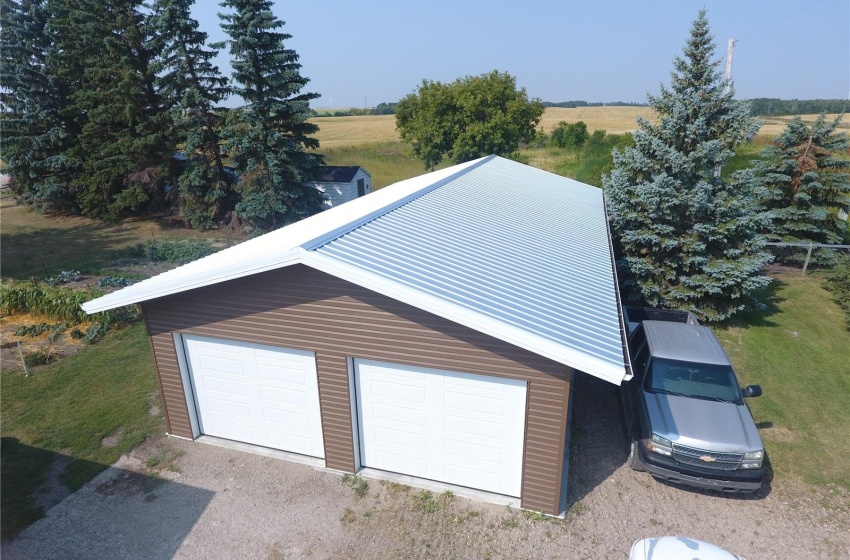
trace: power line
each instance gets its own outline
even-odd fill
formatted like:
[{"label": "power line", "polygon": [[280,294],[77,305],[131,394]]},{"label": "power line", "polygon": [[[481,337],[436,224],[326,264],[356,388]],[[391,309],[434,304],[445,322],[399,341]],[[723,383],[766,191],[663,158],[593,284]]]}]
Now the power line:
[{"label": "power line", "polygon": [[746,35],[741,39],[745,39],[766,29],[776,24],[786,20],[806,10],[824,2],[825,0],[819,0],[798,10],[766,25]]}]

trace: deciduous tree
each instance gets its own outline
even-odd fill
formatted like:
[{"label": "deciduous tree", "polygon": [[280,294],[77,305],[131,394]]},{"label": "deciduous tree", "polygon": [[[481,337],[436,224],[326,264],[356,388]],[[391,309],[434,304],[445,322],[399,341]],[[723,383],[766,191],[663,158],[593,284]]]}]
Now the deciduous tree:
[{"label": "deciduous tree", "polygon": [[662,86],[659,95],[649,95],[649,103],[658,115],[658,125],[639,118],[634,147],[614,152],[614,169],[603,180],[624,288],[629,298],[653,306],[689,310],[705,321],[720,321],[753,304],[755,292],[770,282],[759,270],[769,259],[758,231],[765,221],[753,200],[755,179],[751,170],[740,171],[728,180],[721,176],[720,167],[734,152],[735,147],[753,137],[759,127],[748,115],[748,105],[735,100],[732,86],[720,78],[717,61],[713,61],[714,45],[704,9],[694,22],[682,58],[675,57],[670,87]]},{"label": "deciduous tree", "polygon": [[517,89],[515,78],[509,74],[494,71],[480,76],[461,78],[449,84],[424,80],[417,90],[401,100],[396,107],[396,121],[402,140],[411,144],[415,153],[424,162],[426,169],[432,169],[446,157],[457,164],[490,154],[513,156],[521,144],[535,139],[535,129],[545,109],[539,99],[529,100],[525,88]]}]

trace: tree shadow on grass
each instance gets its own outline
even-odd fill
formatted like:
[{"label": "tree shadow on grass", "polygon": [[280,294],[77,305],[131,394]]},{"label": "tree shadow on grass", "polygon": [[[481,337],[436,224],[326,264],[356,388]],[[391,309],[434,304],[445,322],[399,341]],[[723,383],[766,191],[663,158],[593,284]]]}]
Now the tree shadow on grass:
[{"label": "tree shadow on grass", "polygon": [[139,236],[138,231],[113,225],[82,224],[70,227],[40,227],[3,233],[3,250],[0,256],[0,267],[3,276],[24,279],[33,277],[54,276],[63,270],[80,270],[84,272],[93,272],[98,270],[112,260]]},{"label": "tree shadow on grass", "polygon": [[779,304],[785,300],[778,294],[784,283],[780,278],[772,277],[772,281],[764,288],[754,294],[755,298],[760,303],[760,308],[744,311],[736,314],[729,319],[720,323],[720,326],[727,327],[747,328],[757,326],[772,327],[778,325],[769,318],[780,312]]},{"label": "tree shadow on grass", "polygon": [[[214,496],[214,492],[168,480],[155,474],[94,463],[24,444],[16,438],[3,437],[0,459],[2,470],[2,557],[51,559],[80,558],[170,558],[174,556]],[[78,491],[47,508],[40,499],[45,486],[50,486],[53,466],[58,464],[67,469],[81,469],[98,474]]]}]

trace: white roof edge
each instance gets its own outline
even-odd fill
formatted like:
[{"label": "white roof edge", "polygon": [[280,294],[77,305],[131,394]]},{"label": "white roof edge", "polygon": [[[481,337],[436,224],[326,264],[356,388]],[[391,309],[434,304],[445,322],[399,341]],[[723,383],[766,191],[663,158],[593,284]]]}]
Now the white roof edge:
[{"label": "white roof edge", "polygon": [[614,384],[618,385],[627,377],[625,367],[612,364],[532,334],[448,302],[335,260],[317,252],[301,249],[301,262],[306,265],[368,289],[465,326],[570,367],[574,368]]},{"label": "white roof edge", "polygon": [[318,246],[406,203],[413,199],[458,177],[495,157],[489,156],[401,181],[339,206],[324,211],[274,231],[181,266],[120,290],[85,303],[81,306],[87,315],[164,296],[291,265],[298,262],[297,248]]},{"label": "white roof edge", "polygon": [[630,353],[628,339],[628,328],[625,321],[622,299],[620,294],[616,260],[614,253],[610,219],[607,210],[607,203],[604,192],[602,192],[603,209],[605,217],[610,258],[610,262],[614,279],[614,286],[620,329],[620,335],[622,344],[625,370],[626,374],[623,380],[631,380],[634,376],[632,370]]},{"label": "white roof edge", "polygon": [[[292,265],[299,262],[299,254],[297,249],[291,249],[270,262],[251,268],[239,268],[235,270],[225,270],[214,278],[198,279],[197,281],[179,285],[170,289],[151,290],[148,294],[140,289],[128,294],[123,293],[127,288],[106,295],[82,304],[82,308],[87,314],[91,314],[141,302],[217,283]],[[144,281],[129,287],[138,286],[142,287]]]}]

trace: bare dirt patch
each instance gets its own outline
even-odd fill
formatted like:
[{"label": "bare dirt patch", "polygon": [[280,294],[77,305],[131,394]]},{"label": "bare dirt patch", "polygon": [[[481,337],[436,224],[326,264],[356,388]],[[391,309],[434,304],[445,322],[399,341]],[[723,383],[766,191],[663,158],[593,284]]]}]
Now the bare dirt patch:
[{"label": "bare dirt patch", "polygon": [[50,362],[74,354],[88,343],[80,339],[74,339],[70,334],[75,328],[84,332],[90,326],[91,322],[86,322],[75,325],[66,325],[65,329],[50,340],[50,332],[45,332],[35,336],[21,336],[14,334],[19,328],[44,323],[51,325],[60,324],[62,321],[56,321],[43,316],[27,314],[4,315],[0,320],[0,336],[2,340],[0,347],[0,361],[5,369],[23,369],[18,344],[24,356],[34,352],[43,352],[51,356]]},{"label": "bare dirt patch", "polygon": [[120,429],[115,433],[102,439],[101,444],[104,447],[109,447],[111,448],[117,446],[124,434],[123,429]]}]

